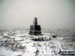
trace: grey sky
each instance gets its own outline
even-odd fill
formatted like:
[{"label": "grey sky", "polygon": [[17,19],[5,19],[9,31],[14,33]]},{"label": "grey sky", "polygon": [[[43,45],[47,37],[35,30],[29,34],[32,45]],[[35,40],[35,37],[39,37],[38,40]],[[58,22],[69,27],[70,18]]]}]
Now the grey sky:
[{"label": "grey sky", "polygon": [[1,11],[0,16],[0,27],[24,27],[29,28],[29,26],[33,23],[34,17],[37,17],[40,25],[42,26],[42,28],[58,29],[66,28],[67,29],[74,29],[75,27],[75,22],[74,24],[75,18],[75,13],[74,15],[75,11],[75,7],[74,4],[75,6],[75,1],[73,0],[0,0],[0,7],[1,5],[0,9],[0,13]]}]

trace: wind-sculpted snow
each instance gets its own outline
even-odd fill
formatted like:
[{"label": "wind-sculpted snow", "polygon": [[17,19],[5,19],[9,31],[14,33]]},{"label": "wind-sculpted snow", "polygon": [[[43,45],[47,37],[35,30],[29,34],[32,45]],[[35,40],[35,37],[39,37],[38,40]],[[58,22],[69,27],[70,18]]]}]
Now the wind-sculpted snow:
[{"label": "wind-sculpted snow", "polygon": [[23,33],[25,34],[21,33],[23,34],[19,33],[18,34],[16,33],[15,35],[15,32],[9,34],[9,32],[5,33],[4,32],[2,36],[0,36],[0,56],[62,56],[58,53],[63,50],[68,50],[66,49],[70,50],[75,51],[75,43],[74,45],[75,42],[66,41],[66,39],[64,42],[63,37],[52,38],[50,35],[38,36],[33,36]]}]

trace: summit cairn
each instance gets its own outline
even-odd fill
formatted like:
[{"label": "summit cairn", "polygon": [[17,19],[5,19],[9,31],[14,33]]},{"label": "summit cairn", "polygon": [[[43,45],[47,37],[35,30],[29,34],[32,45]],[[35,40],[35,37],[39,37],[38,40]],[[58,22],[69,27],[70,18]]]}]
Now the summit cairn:
[{"label": "summit cairn", "polygon": [[33,23],[33,25],[30,25],[30,29],[29,34],[31,35],[35,35],[36,36],[41,35],[41,27],[42,26],[38,25],[37,17],[35,17]]}]

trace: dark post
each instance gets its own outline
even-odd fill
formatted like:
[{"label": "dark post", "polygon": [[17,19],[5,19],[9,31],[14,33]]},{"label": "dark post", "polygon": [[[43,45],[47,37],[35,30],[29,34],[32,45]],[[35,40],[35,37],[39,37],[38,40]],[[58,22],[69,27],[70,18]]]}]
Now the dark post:
[{"label": "dark post", "polygon": [[36,16],[33,23],[34,25],[38,25],[37,18]]}]

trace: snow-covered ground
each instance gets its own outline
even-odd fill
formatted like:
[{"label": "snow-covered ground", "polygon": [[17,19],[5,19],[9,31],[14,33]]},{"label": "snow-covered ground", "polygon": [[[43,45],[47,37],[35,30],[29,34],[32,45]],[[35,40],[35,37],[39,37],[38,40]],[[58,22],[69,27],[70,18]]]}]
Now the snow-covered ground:
[{"label": "snow-covered ground", "polygon": [[[31,36],[25,33],[22,33],[16,32],[16,35],[14,32],[8,33],[10,32],[6,32],[1,35],[0,36],[0,56],[61,56],[59,53],[61,49],[61,51],[64,50],[68,50],[75,51],[75,42],[65,41],[63,38],[63,37],[52,38],[49,34],[49,32],[47,35],[47,33],[42,36]],[[38,38],[51,39],[46,41],[45,40],[43,41],[35,41],[31,39],[35,39],[33,38]]]}]

